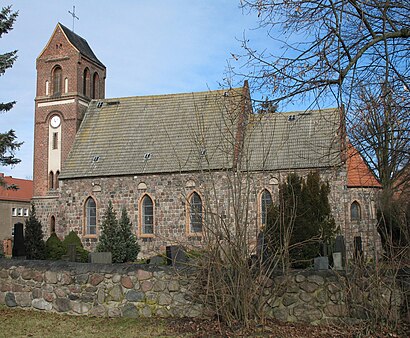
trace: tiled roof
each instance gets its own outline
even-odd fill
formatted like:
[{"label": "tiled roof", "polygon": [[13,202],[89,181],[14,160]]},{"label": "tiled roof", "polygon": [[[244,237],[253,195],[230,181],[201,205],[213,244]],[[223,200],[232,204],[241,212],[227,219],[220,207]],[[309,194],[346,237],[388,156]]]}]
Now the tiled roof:
[{"label": "tiled roof", "polygon": [[15,201],[20,201],[29,202],[33,196],[33,180],[17,179],[10,176],[5,176],[1,172],[0,175],[4,180],[6,187],[15,186],[18,188],[17,190],[13,189],[7,189],[4,187],[0,186],[0,200]]},{"label": "tiled roof", "polygon": [[60,179],[66,178],[154,173],[189,171],[228,168],[232,167],[238,112],[242,109],[243,87],[226,91],[217,91],[110,99],[91,102],[77,135],[72,149],[62,168]]},{"label": "tiled roof", "polygon": [[105,67],[98,59],[90,47],[86,40],[69,29],[60,23],[58,23],[58,24],[73,46],[82,54],[91,60],[95,62],[101,66],[105,68]]},{"label": "tiled roof", "polygon": [[246,138],[248,142],[244,150],[250,160],[250,170],[268,170],[314,168],[335,166],[341,164],[340,151],[340,136],[338,132],[340,125],[340,112],[336,109],[327,109],[305,112],[273,113],[254,116],[249,125]]},{"label": "tiled roof", "polygon": [[356,149],[349,142],[347,152],[347,187],[374,187],[381,188],[381,185],[365,162],[362,157]]}]

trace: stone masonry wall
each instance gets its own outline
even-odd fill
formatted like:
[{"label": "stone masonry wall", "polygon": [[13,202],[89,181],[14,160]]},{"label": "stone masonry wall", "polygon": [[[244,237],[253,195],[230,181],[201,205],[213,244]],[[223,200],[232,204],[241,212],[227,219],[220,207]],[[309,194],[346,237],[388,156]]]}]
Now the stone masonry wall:
[{"label": "stone masonry wall", "polygon": [[[65,180],[61,183],[57,196],[34,199],[37,215],[43,225],[43,230],[47,238],[50,234],[50,217],[55,216],[57,234],[63,239],[72,229],[81,237],[86,250],[93,250],[98,240],[99,227],[110,200],[118,216],[122,207],[126,207],[133,225],[133,231],[137,236],[141,247],[140,258],[164,253],[167,245],[183,245],[189,248],[202,246],[202,236],[188,232],[187,197],[195,191],[202,196],[205,213],[216,215],[227,222],[234,219],[232,180],[232,173],[226,172],[205,173],[188,173],[158,174],[116,177],[102,177]],[[331,190],[329,200],[336,223],[342,235],[345,235],[348,247],[352,248],[354,235],[361,235],[365,245],[373,248],[376,242],[375,213],[369,213],[370,190],[364,194],[356,189],[347,189],[345,179],[346,173],[342,170],[325,169],[321,171],[322,179],[330,182]],[[250,235],[256,239],[260,226],[261,193],[265,188],[270,192],[274,201],[278,198],[279,183],[285,180],[289,171],[281,172],[260,172],[249,174],[245,179],[249,180],[249,190],[244,191],[249,197],[248,209],[247,226]],[[146,193],[152,198],[154,205],[154,236],[147,238],[140,237],[140,201]],[[90,196],[95,200],[97,208],[97,235],[85,236],[85,202]],[[355,231],[350,221],[350,205],[355,199],[362,205],[363,215],[360,226],[367,231]],[[298,170],[298,175],[307,175],[310,170]],[[371,250],[364,247],[364,254],[370,254]],[[211,224],[205,226],[217,226]]]},{"label": "stone masonry wall", "polygon": [[[207,312],[202,305],[197,302],[192,290],[196,287],[193,271],[168,267],[157,267],[144,265],[116,264],[112,265],[42,261],[25,261],[0,259],[0,303],[10,307],[17,307],[79,315],[118,317],[203,317]],[[277,276],[269,280],[264,291],[265,303],[264,311],[267,318],[275,318],[283,321],[298,322],[323,323],[349,319],[348,297],[346,283],[346,278],[331,271],[296,271],[287,276]],[[385,288],[382,298],[388,302],[392,290]],[[397,309],[401,299],[397,299]],[[353,298],[359,298],[359,292]],[[386,303],[388,309],[390,303]]]}]

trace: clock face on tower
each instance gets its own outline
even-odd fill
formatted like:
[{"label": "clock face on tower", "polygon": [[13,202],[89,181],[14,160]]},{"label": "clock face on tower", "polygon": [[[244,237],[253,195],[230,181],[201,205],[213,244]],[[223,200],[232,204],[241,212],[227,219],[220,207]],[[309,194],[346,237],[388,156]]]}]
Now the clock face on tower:
[{"label": "clock face on tower", "polygon": [[54,115],[51,119],[50,123],[51,127],[55,128],[59,127],[59,126],[61,122],[60,117],[58,115]]}]

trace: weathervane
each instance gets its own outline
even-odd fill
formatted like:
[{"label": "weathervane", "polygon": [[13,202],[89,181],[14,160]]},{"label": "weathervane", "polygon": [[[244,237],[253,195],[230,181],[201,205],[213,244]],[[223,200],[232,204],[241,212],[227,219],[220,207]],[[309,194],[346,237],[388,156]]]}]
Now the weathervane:
[{"label": "weathervane", "polygon": [[75,14],[75,7],[73,4],[73,9],[72,13],[71,11],[68,11],[73,18],[72,32],[73,31],[74,33],[74,29],[75,19],[79,20],[79,16],[78,18]]}]

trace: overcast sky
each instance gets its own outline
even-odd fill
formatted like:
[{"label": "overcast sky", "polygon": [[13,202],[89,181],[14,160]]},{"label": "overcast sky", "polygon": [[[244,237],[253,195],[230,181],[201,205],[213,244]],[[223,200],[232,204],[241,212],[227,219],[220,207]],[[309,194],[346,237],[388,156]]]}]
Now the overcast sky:
[{"label": "overcast sky", "polygon": [[228,62],[238,67],[231,54],[242,53],[240,40],[245,33],[255,46],[262,46],[267,40],[263,32],[254,30],[257,24],[257,18],[253,15],[245,15],[239,7],[239,0],[120,0],[116,1],[100,0],[75,1],[71,0],[38,0],[34,1],[20,0],[2,0],[1,6],[12,4],[14,10],[18,10],[19,14],[13,30],[0,39],[0,53],[18,49],[18,58],[13,67],[0,77],[0,102],[16,100],[17,104],[10,112],[0,115],[0,132],[15,129],[19,140],[25,142],[17,155],[23,162],[13,168],[0,166],[0,172],[20,178],[32,178],[34,113],[34,104],[36,80],[35,61],[49,39],[58,21],[72,29],[72,18],[68,12],[74,4],[79,20],[75,20],[75,32],[87,40],[96,55],[107,67],[106,97],[116,97],[199,91],[220,88]]}]

